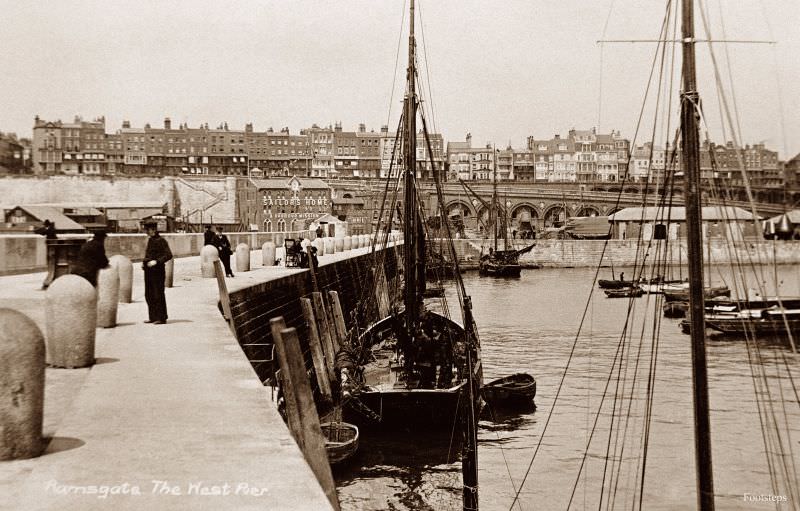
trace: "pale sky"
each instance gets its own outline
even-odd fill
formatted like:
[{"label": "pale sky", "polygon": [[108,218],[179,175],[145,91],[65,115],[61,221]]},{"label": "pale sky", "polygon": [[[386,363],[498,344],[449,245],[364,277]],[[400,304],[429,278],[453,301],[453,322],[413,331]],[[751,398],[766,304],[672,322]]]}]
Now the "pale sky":
[{"label": "pale sky", "polygon": [[[325,125],[341,121],[345,130],[355,130],[361,121],[376,131],[387,122],[401,19],[406,16],[403,0],[324,0],[148,1],[66,0],[39,2],[0,0],[0,130],[30,137],[35,114],[47,120],[106,115],[108,131],[114,132],[126,118],[135,126],[160,126],[165,116],[195,126],[207,121],[211,127],[226,120],[232,129],[253,121],[256,130],[288,126],[294,133],[314,123]],[[597,39],[657,39],[667,0],[420,0],[436,125],[448,140],[460,140],[471,131],[474,144],[494,143],[522,147],[528,134],[541,138],[599,125],[603,133],[613,128],[632,139],[656,45],[650,44],[597,45]],[[727,39],[776,40],[777,46],[728,44],[736,101],[744,143],[764,142],[784,159],[800,152],[800,3],[795,0],[706,0],[713,38],[722,38],[720,11]],[[718,102],[705,45],[698,48],[700,90],[714,141],[721,141]],[[397,91],[402,86],[406,49],[405,35],[400,52]],[[726,81],[728,77],[724,45],[714,45]],[[394,128],[400,107],[400,92],[394,95],[390,125]],[[650,140],[653,122],[649,119],[636,141]],[[706,38],[698,15],[697,36]],[[418,25],[418,44],[423,51],[423,33]]]}]

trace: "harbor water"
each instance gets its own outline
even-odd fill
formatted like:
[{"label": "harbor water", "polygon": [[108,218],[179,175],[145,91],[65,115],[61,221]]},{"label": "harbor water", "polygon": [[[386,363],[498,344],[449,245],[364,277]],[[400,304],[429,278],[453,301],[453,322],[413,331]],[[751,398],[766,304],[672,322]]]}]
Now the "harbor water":
[{"label": "harbor water", "polygon": [[[514,411],[486,408],[480,421],[479,448],[480,506],[482,510],[509,510],[517,492],[520,496],[512,509],[638,509],[640,497],[642,509],[695,509],[695,492],[690,339],[679,329],[679,320],[663,318],[655,295],[633,299],[608,299],[594,284],[594,268],[524,270],[520,279],[494,279],[466,273],[464,283],[473,300],[474,313],[481,337],[484,382],[516,372],[528,372],[537,378],[536,408]],[[717,509],[776,509],[775,502],[753,501],[761,497],[791,500],[800,456],[800,406],[793,386],[800,384],[800,367],[787,339],[768,339],[749,346],[745,341],[711,336],[707,346],[710,382],[711,427]],[[434,437],[418,431],[387,438],[362,436],[359,454],[347,465],[334,471],[343,510],[397,509],[461,509],[460,459],[450,437]],[[776,273],[767,268],[759,278],[769,292],[800,296],[800,266],[780,266]],[[731,271],[715,267],[706,271],[713,285],[734,283]],[[612,278],[610,269],[600,269],[599,278]],[[799,502],[790,502],[780,509],[791,509]],[[770,471],[779,485],[773,488]],[[622,269],[630,279],[633,269]],[[756,281],[743,284],[756,289]],[[765,456],[765,442],[772,454]],[[626,324],[630,305],[632,319]]]}]

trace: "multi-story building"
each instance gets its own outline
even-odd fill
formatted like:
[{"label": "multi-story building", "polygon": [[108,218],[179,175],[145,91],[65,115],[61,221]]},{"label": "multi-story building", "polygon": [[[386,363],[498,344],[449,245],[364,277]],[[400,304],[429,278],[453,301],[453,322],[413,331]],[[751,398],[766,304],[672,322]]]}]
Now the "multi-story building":
[{"label": "multi-story building", "polygon": [[[416,136],[416,145],[417,177],[421,179],[433,179],[434,166],[439,173],[446,173],[445,166],[444,142],[442,135],[437,133],[432,133],[428,135],[432,157],[428,150],[428,141],[421,129]],[[387,177],[391,168],[392,175],[396,175],[396,171],[402,164],[402,160],[400,148],[395,148],[395,142],[402,144],[402,140],[393,132],[389,132],[387,126],[382,126],[380,147],[381,165],[380,177]],[[391,163],[393,154],[395,159],[395,163]]]},{"label": "multi-story building", "polygon": [[324,129],[315,124],[312,127],[301,132],[309,137],[309,142],[312,153],[311,172],[310,177],[328,177],[334,175],[333,171],[335,167],[334,158],[334,130],[330,125]]},{"label": "multi-story building", "polygon": [[[464,142],[449,142],[447,146],[448,178],[466,180],[488,180],[493,178],[495,169],[495,157],[496,151],[490,143],[483,147],[472,147],[472,134],[467,134]],[[506,175],[510,175],[514,171],[509,169]],[[497,175],[499,180],[501,175],[498,169]]]},{"label": "multi-story building", "polygon": [[667,165],[667,151],[660,146],[654,145],[650,142],[645,142],[643,145],[635,147],[631,152],[627,175],[630,182],[640,182],[663,183],[665,178]]},{"label": "multi-story building", "polygon": [[0,131],[0,172],[4,172],[19,173],[24,172],[27,167],[27,161],[25,157],[25,151],[24,140],[18,140],[15,134],[5,134]]},{"label": "multi-story building", "polygon": [[358,160],[358,168],[353,177],[370,178],[376,178],[380,176],[381,170],[381,134],[373,130],[367,133],[365,124],[361,123],[356,136],[356,149]]},{"label": "multi-story building", "polygon": [[285,176],[295,175],[306,176],[311,173],[311,158],[309,137],[304,134],[292,135],[288,127],[284,127],[277,134],[271,127],[265,132],[254,132],[252,124],[248,124],[245,129],[245,135],[251,175],[255,170],[256,177]]},{"label": "multi-story building", "polygon": [[[515,160],[515,174],[519,180],[532,180],[542,182],[569,181],[591,182],[598,181],[618,181],[627,173],[628,165],[629,141],[621,137],[619,131],[613,131],[608,134],[598,134],[595,128],[589,130],[570,130],[567,138],[563,139],[557,134],[552,139],[544,140],[528,137],[527,143],[528,159],[520,161],[522,168],[518,173]],[[532,170],[527,160],[533,160]]]}]

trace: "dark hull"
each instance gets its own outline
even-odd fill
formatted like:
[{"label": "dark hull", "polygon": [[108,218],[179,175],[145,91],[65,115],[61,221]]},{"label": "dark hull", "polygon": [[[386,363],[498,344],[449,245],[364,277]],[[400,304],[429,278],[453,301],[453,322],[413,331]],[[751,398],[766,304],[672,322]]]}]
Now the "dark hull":
[{"label": "dark hull", "polygon": [[797,318],[784,320],[780,318],[768,319],[752,319],[744,320],[737,318],[729,319],[705,319],[706,326],[714,330],[727,334],[735,335],[760,334],[787,334],[787,322],[792,336],[800,335],[800,319]]},{"label": "dark hull", "polygon": [[518,264],[509,264],[481,263],[479,267],[479,271],[481,275],[500,277],[520,277],[522,267]]},{"label": "dark hull", "polygon": [[492,381],[484,386],[482,390],[482,395],[485,401],[493,406],[522,404],[531,403],[535,397],[536,393],[536,381],[531,375],[521,373]]},{"label": "dark hull", "polygon": [[[367,379],[367,386],[352,396],[344,408],[345,420],[364,429],[395,430],[451,430],[459,419],[459,406],[465,406],[469,389],[466,378],[459,378],[457,374],[462,374],[466,370],[466,366],[459,366],[450,386],[446,388],[411,388],[399,381],[393,385],[374,385]],[[362,342],[373,346],[393,336],[393,326],[397,320],[389,316],[373,326],[362,335]],[[437,327],[443,334],[443,338],[458,341],[464,340],[466,334],[462,326],[438,314],[429,313]],[[480,389],[482,385],[482,370],[480,348],[474,353],[473,370],[473,404],[477,414],[481,406]],[[377,379],[384,381],[392,379],[395,373],[391,369],[387,374]]]},{"label": "dark hull", "polygon": [[[730,297],[731,293],[730,289],[724,285],[723,287],[705,288],[703,292],[705,300],[708,300],[719,297]],[[689,301],[689,290],[682,290],[680,291],[664,291],[663,294],[667,302],[674,302]]]},{"label": "dark hull", "polygon": [[601,289],[619,289],[633,286],[633,281],[617,280],[611,280],[599,279],[598,284]]},{"label": "dark hull", "polygon": [[615,290],[616,289],[611,289],[603,290],[608,298],[619,298],[638,297],[643,296],[644,292],[641,288],[635,287],[637,288],[626,288]]}]

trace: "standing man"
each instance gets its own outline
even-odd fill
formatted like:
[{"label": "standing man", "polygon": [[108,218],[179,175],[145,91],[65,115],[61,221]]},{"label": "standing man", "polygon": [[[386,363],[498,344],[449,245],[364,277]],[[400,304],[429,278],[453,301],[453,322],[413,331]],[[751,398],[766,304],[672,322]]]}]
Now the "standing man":
[{"label": "standing man", "polygon": [[56,231],[54,223],[49,220],[50,219],[45,219],[42,227],[37,228],[34,232],[37,234],[46,236],[46,240],[57,239]]},{"label": "standing man", "polygon": [[226,235],[223,233],[223,229],[219,224],[216,228],[217,232],[214,239],[214,244],[217,248],[219,257],[224,267],[225,271],[227,277],[234,277],[230,264],[230,259],[233,252],[231,246],[230,242]]},{"label": "standing man", "polygon": [[167,241],[159,235],[156,223],[152,222],[144,225],[146,233],[149,237],[142,265],[145,279],[145,296],[148,307],[149,319],[144,323],[165,324],[167,320],[167,310],[164,290],[165,286],[165,263],[173,258]]},{"label": "standing man", "polygon": [[109,262],[105,253],[104,242],[107,235],[105,230],[99,230],[94,233],[93,238],[89,239],[80,247],[77,258],[72,268],[72,274],[78,275],[85,278],[92,286],[97,287],[97,280],[98,270],[109,267]]}]

